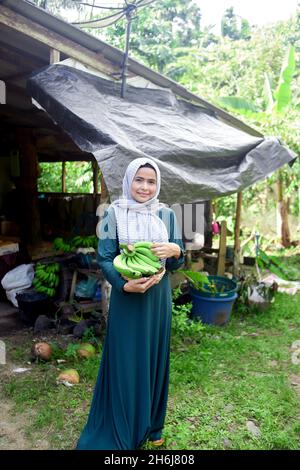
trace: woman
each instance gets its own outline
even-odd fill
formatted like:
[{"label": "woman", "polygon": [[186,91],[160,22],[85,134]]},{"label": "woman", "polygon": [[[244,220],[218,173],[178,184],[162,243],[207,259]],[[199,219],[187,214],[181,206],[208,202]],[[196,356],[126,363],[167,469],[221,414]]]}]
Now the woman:
[{"label": "woman", "polygon": [[[164,442],[162,435],[167,403],[169,376],[169,353],[172,301],[169,271],[178,269],[184,261],[183,245],[178,230],[174,212],[160,204],[157,198],[161,185],[160,171],[155,162],[147,158],[140,158],[132,161],[128,166],[123,181],[123,196],[109,207],[101,225],[98,253],[99,264],[106,278],[112,286],[106,335],[100,367],[88,420],[77,445],[77,449],[131,450],[139,448],[147,439],[159,446]],[[163,277],[156,275],[146,278],[131,280],[124,279],[113,267],[113,260],[120,252],[119,243],[131,244],[140,240],[153,241],[152,250],[160,259],[165,271]]]}]

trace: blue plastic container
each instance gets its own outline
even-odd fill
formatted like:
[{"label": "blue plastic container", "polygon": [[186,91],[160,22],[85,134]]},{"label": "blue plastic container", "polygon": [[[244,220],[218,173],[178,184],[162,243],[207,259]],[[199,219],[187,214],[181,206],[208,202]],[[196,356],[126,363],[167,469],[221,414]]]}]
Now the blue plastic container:
[{"label": "blue plastic container", "polygon": [[228,297],[210,297],[202,296],[202,294],[194,289],[190,291],[192,301],[192,309],[191,313],[193,318],[201,319],[202,323],[209,324],[217,325],[221,326],[227,323],[230,317],[230,315],[234,302],[238,295],[234,292]]}]

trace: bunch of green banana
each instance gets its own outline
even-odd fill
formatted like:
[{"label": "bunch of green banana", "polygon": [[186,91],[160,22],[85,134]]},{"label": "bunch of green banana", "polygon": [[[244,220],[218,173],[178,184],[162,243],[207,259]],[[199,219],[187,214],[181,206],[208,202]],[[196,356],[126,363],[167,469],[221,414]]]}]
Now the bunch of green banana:
[{"label": "bunch of green banana", "polygon": [[158,257],[151,252],[152,242],[142,241],[144,242],[136,242],[133,246],[132,250],[125,244],[119,244],[122,250],[121,254],[115,257],[113,264],[116,270],[121,274],[131,279],[136,279],[145,276],[150,276],[157,273],[160,269],[161,265]]},{"label": "bunch of green banana", "polygon": [[53,240],[53,245],[55,249],[65,252],[69,252],[74,248],[82,247],[87,248],[92,248],[97,249],[98,243],[98,239],[96,235],[92,235],[90,236],[76,236],[72,238],[73,239],[67,241],[60,237],[55,238],[54,242]]},{"label": "bunch of green banana", "polygon": [[59,263],[46,264],[38,263],[37,262],[35,270],[35,276],[33,280],[33,284],[36,290],[37,291],[45,294],[51,297],[55,295],[57,287],[59,283],[59,277],[58,273],[60,269]]},{"label": "bunch of green banana", "polygon": [[71,251],[71,245],[63,240],[63,238],[57,237],[59,238],[55,238],[54,242],[53,240],[53,245],[56,250],[61,250],[59,251],[67,252]]},{"label": "bunch of green banana", "polygon": [[92,235],[90,236],[75,236],[70,242],[71,246],[78,248],[76,247],[94,248],[96,249],[98,245],[98,239],[96,235]]}]

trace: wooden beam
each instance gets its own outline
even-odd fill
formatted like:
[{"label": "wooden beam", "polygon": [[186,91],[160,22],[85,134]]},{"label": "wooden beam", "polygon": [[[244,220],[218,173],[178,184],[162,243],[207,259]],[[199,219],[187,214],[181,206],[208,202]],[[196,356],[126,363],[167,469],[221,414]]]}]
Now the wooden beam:
[{"label": "wooden beam", "polygon": [[120,68],[118,64],[114,65],[101,54],[96,53],[63,36],[32,21],[2,5],[0,5],[0,22],[13,29],[23,34],[65,54],[105,74],[112,76],[115,74],[120,72]]},{"label": "wooden beam", "polygon": [[217,275],[219,276],[223,276],[225,272],[225,268],[226,248],[226,236],[227,228],[226,221],[222,221],[221,224],[220,236],[219,249],[218,260]]}]

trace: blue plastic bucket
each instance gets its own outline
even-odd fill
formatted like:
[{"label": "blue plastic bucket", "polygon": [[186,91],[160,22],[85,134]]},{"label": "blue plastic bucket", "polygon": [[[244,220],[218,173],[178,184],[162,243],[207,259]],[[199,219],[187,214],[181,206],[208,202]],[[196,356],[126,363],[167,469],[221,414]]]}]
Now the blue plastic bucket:
[{"label": "blue plastic bucket", "polygon": [[209,283],[214,285],[215,290],[211,290],[208,285],[204,284],[203,288],[206,289],[200,291],[194,288],[190,282],[189,287],[191,293],[198,295],[198,294],[206,298],[231,298],[237,291],[238,287],[237,282],[233,279],[229,279],[224,276],[217,276],[209,275],[208,277]]},{"label": "blue plastic bucket", "polygon": [[232,293],[230,297],[207,297],[203,296],[198,292],[193,289],[190,293],[192,301],[192,309],[191,313],[193,318],[201,319],[202,323],[217,325],[221,326],[227,323],[229,319],[230,315],[234,302],[237,297],[236,292]]}]

